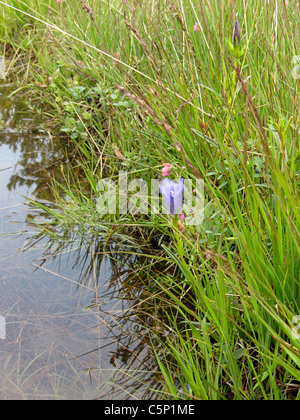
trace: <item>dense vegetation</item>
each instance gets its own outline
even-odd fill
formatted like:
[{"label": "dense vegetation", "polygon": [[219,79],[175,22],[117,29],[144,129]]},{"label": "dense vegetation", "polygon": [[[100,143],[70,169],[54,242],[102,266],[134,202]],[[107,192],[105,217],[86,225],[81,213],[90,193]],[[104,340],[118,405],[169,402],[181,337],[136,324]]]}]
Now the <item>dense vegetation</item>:
[{"label": "dense vegetation", "polygon": [[[146,257],[145,267],[140,267],[140,278],[148,287],[149,295],[145,299],[158,328],[152,329],[158,363],[164,382],[159,397],[191,399],[300,399],[300,338],[298,327],[300,316],[300,215],[299,186],[300,164],[300,68],[299,29],[300,7],[297,0],[211,0],[113,0],[44,0],[0,1],[0,41],[9,60],[8,73],[38,99],[48,103],[49,130],[71,139],[76,162],[63,169],[65,183],[53,183],[59,212],[52,213],[59,223],[99,232],[103,237],[129,240],[142,246]],[[120,171],[128,171],[128,179],[143,178],[149,187],[152,179],[161,178],[164,162],[174,178],[203,179],[205,186],[205,217],[201,226],[191,226],[186,219],[160,214],[108,214],[100,217],[96,204],[98,181],[105,178],[117,180]]]}]

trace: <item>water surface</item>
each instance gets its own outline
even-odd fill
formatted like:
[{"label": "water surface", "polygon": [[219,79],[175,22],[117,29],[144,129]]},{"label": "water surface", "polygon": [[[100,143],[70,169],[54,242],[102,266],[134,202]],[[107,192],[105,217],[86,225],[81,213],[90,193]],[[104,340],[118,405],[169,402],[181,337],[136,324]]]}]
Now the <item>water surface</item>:
[{"label": "water surface", "polygon": [[105,244],[100,237],[84,237],[56,226],[57,240],[50,239],[36,231],[35,222],[49,222],[49,229],[53,229],[48,215],[32,206],[24,197],[33,198],[51,206],[50,177],[69,163],[59,142],[41,129],[42,121],[39,104],[30,104],[30,99],[20,94],[10,96],[16,86],[4,84],[0,86],[0,314],[6,320],[6,338],[0,340],[0,399],[104,399],[149,398],[148,388],[152,380],[151,370],[153,361],[146,343],[146,336],[136,322],[133,308],[139,296],[129,296],[123,284],[137,258],[126,254],[124,244]]}]

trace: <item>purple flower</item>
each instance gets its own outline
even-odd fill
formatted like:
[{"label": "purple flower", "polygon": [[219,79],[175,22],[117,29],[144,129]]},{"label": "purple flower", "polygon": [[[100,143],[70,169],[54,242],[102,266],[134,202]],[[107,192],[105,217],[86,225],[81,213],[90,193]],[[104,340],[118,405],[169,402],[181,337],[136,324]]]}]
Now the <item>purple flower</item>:
[{"label": "purple flower", "polygon": [[183,204],[184,179],[182,177],[179,182],[180,183],[176,183],[167,178],[165,178],[160,186],[160,191],[164,199],[168,209],[169,213],[173,216],[182,210]]},{"label": "purple flower", "polygon": [[235,30],[233,39],[233,43],[234,47],[238,46],[240,45],[241,37],[240,32],[240,28],[238,20],[237,20],[235,24]]}]

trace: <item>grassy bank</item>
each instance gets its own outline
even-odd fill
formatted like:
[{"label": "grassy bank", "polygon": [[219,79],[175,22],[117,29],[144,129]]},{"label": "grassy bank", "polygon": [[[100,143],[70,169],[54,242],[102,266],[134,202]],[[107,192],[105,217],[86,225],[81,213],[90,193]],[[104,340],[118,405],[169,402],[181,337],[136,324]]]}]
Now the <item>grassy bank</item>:
[{"label": "grassy bank", "polygon": [[[299,26],[300,10],[298,1],[245,0],[241,1],[154,0],[142,1],[57,1],[11,0],[0,2],[0,41],[10,62],[8,72],[38,98],[50,104],[49,129],[59,127],[59,135],[72,139],[77,164],[62,168],[65,184],[54,183],[60,215],[55,214],[60,223],[95,230],[108,239],[116,236],[143,243],[147,264],[141,271],[140,280],[152,286],[147,300],[153,309],[152,316],[160,332],[155,339],[158,364],[164,379],[161,397],[190,399],[300,399],[300,336],[297,327],[300,317],[300,270],[299,153],[300,109]],[[205,218],[200,226],[190,226],[188,213],[184,221],[161,214],[133,215],[129,214],[99,215],[96,206],[98,181],[105,178],[117,181],[120,171],[127,171],[129,179],[143,178],[150,187],[151,179],[162,178],[163,162],[172,165],[172,177],[205,181]],[[240,43],[232,44],[236,18],[240,26]]]}]

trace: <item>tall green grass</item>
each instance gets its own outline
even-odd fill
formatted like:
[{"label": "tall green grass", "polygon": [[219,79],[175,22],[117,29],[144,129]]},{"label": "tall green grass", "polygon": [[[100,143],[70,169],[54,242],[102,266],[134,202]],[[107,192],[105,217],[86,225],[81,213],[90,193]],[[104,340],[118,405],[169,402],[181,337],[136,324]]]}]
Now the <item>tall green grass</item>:
[{"label": "tall green grass", "polygon": [[[147,271],[147,279],[163,297],[152,304],[169,334],[158,336],[157,359],[164,381],[161,397],[190,399],[300,399],[300,338],[296,332],[295,317],[300,315],[299,152],[300,102],[299,79],[295,78],[295,57],[299,55],[299,3],[295,1],[244,0],[240,1],[153,0],[144,2],[65,1],[58,7],[55,1],[12,1],[1,4],[1,42],[13,58],[21,57],[22,66],[13,73],[53,106],[52,117],[73,140],[81,175],[74,178],[74,168],[66,168],[66,186],[56,185],[58,202],[62,212],[61,223],[87,223],[109,237],[115,232],[137,235],[150,247],[154,236],[158,244],[157,251],[152,250],[154,263],[163,256],[165,263],[163,271]],[[94,202],[98,180],[108,176],[115,180],[120,170],[126,170],[135,178],[141,176],[148,181],[159,176],[163,161],[173,164],[174,176],[205,180],[205,221],[200,228],[176,225],[161,215],[108,217],[99,220]],[[236,58],[228,46],[237,17],[241,27],[241,57]],[[192,29],[197,21],[200,30],[196,32]]]}]

